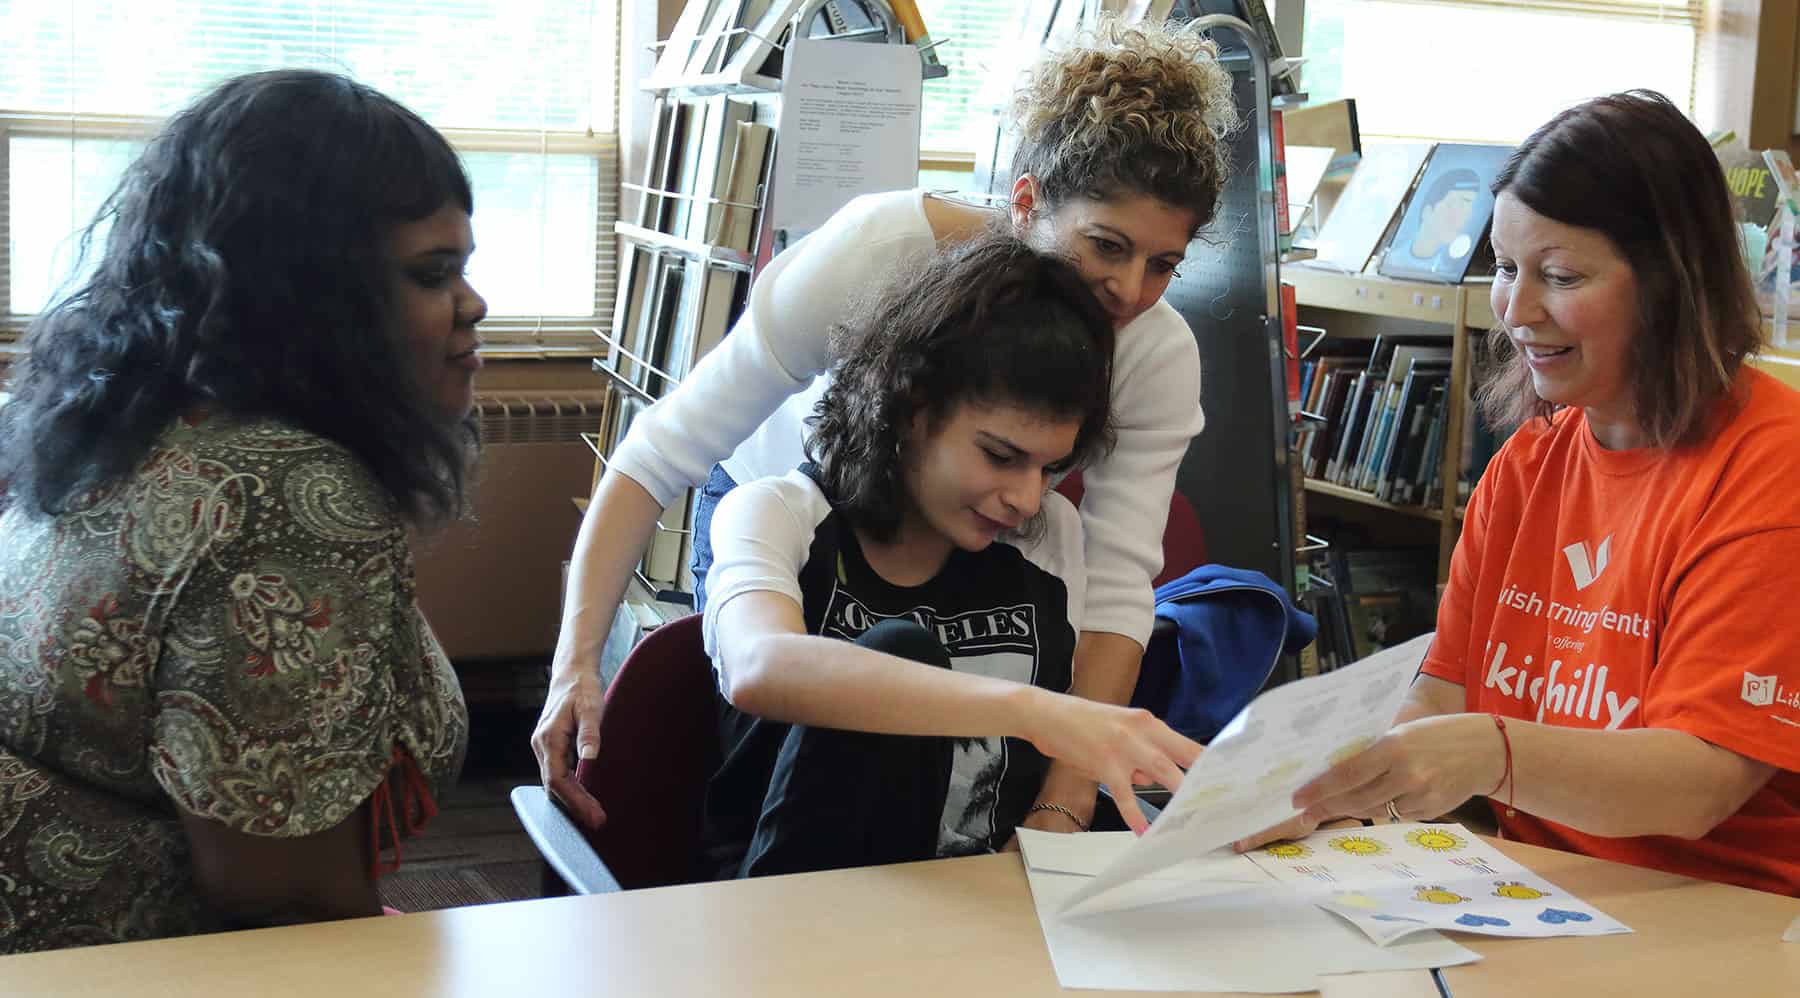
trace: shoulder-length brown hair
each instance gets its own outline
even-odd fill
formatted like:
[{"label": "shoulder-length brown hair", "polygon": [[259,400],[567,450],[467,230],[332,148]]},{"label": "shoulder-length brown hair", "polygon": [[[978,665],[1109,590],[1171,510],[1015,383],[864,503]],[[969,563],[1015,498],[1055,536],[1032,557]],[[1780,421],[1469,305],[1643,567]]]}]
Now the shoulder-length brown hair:
[{"label": "shoulder-length brown hair", "polygon": [[[1562,112],[1531,135],[1508,160],[1492,184],[1493,194],[1509,193],[1540,216],[1605,234],[1630,264],[1637,283],[1639,331],[1629,353],[1635,419],[1655,447],[1691,444],[1706,436],[1716,403],[1730,395],[1741,363],[1764,347],[1764,337],[1723,171],[1707,140],[1667,98],[1653,91],[1635,90],[1592,99]],[[1508,336],[1491,336],[1494,371],[1477,396],[1484,415],[1495,425],[1517,425],[1537,416],[1547,419],[1555,407],[1535,394],[1527,365]]]},{"label": "shoulder-length brown hair", "polygon": [[830,385],[816,407],[806,453],[817,463],[822,490],[854,523],[880,540],[892,539],[908,502],[904,471],[916,416],[922,413],[933,427],[964,402],[1009,404],[1081,423],[1070,455],[1061,463],[1073,470],[1107,452],[1112,445],[1111,386],[1115,337],[1110,317],[1072,266],[999,232],[989,232],[895,273],[830,334]]}]

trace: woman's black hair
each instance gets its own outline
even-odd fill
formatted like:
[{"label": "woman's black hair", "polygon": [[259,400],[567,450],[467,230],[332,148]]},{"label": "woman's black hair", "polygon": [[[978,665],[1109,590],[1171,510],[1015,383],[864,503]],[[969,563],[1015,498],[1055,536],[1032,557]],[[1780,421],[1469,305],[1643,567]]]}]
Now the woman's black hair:
[{"label": "woman's black hair", "polygon": [[822,490],[859,526],[880,541],[893,538],[907,503],[904,471],[907,445],[919,412],[934,426],[964,402],[1016,405],[1051,417],[1081,420],[1067,468],[1079,467],[1107,451],[1113,443],[1110,415],[1114,331],[1111,319],[1072,265],[1039,253],[1012,236],[988,232],[953,249],[933,254],[915,269],[897,274],[830,335],[831,383],[816,407],[807,454],[817,463]]},{"label": "woman's black hair", "polygon": [[34,320],[0,420],[0,480],[25,507],[53,514],[130,474],[176,416],[200,409],[241,417],[277,419],[340,443],[356,455],[406,515],[416,520],[458,514],[476,439],[473,420],[449,421],[419,382],[399,336],[382,239],[397,224],[424,219],[449,204],[472,212],[471,185],[452,147],[417,115],[379,92],[339,75],[286,69],[228,79],[170,119],[129,169],[81,240],[85,257],[96,232],[107,230],[94,274]]}]

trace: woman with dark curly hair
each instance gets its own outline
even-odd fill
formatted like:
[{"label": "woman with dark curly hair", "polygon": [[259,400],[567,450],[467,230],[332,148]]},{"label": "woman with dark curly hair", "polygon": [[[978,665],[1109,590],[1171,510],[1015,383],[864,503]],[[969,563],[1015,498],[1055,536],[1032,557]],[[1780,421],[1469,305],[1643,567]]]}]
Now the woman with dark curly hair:
[{"label": "woman with dark curly hair", "polygon": [[109,228],[93,274],[32,324],[0,429],[0,935],[3,953],[378,913],[379,848],[434,814],[432,795],[456,777],[466,742],[467,716],[454,674],[416,606],[406,527],[456,513],[476,446],[469,415],[483,301],[462,275],[472,247],[470,185],[452,148],[420,118],[383,95],[337,75],[285,70],[230,79],[169,120],[133,165],[88,232]]},{"label": "woman with dark curly hair", "polygon": [[[1193,332],[1162,296],[1196,233],[1213,220],[1227,172],[1225,133],[1236,124],[1230,81],[1210,42],[1188,29],[1110,23],[1041,59],[1015,97],[1012,123],[1019,135],[1009,207],[1001,211],[915,190],[861,197],[772,262],[759,277],[737,327],[668,397],[637,418],[597,489],[576,542],[551,687],[533,742],[545,784],[585,825],[605,820],[599,805],[572,778],[570,760],[600,751],[598,651],[659,513],[687,487],[703,484],[694,510],[696,603],[703,606],[712,589],[706,524],[715,503],[734,483],[787,472],[801,461],[806,417],[826,385],[826,334],[860,290],[881,284],[913,261],[998,227],[1072,263],[1118,331],[1111,371],[1118,447],[1087,471],[1080,515],[1090,578],[1074,689],[1091,699],[1120,704],[1131,694],[1153,619],[1151,582],[1161,565],[1161,538],[1178,466],[1190,439],[1201,429],[1199,355]],[[1067,810],[1032,814],[1033,826],[1070,831],[1094,813],[1093,780],[1060,768],[1044,786],[1044,801]],[[1115,758],[1103,773],[1114,784],[1126,778],[1124,758]],[[1145,822],[1132,800],[1121,800],[1127,822],[1141,830]]]},{"label": "woman with dark curly hair", "polygon": [[1115,755],[1137,776],[1175,785],[1200,748],[1147,713],[1067,695],[1087,590],[1080,522],[1071,504],[1049,488],[1054,475],[1102,457],[1112,440],[1109,416],[1114,332],[1106,313],[1073,268],[1006,235],[977,237],[900,273],[831,335],[831,383],[816,406],[809,463],[786,475],[748,482],[721,499],[714,517],[712,590],[702,627],[721,690],[722,765],[707,796],[705,846],[719,876],[749,876],[962,855],[1001,848],[1028,814],[1051,813],[1080,826],[1064,805],[1037,799],[1051,758],[1097,779]]}]

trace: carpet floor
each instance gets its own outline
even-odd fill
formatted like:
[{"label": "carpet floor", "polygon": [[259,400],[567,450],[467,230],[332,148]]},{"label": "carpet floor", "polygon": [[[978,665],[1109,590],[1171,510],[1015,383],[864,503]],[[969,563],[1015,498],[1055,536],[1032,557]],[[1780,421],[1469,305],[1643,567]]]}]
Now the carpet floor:
[{"label": "carpet floor", "polygon": [[439,802],[439,813],[418,837],[403,842],[400,870],[382,877],[379,886],[383,904],[408,912],[537,898],[542,896],[540,856],[519,822],[508,798],[512,787],[539,782],[528,739],[534,717],[515,710],[490,710],[471,705],[470,748],[461,781]]}]

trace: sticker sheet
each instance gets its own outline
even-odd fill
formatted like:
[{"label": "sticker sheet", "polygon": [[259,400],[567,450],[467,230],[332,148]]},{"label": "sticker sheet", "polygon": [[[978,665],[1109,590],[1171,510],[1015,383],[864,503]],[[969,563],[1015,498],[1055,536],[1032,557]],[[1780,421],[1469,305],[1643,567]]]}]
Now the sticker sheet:
[{"label": "sticker sheet", "polygon": [[1519,937],[1582,936],[1630,932],[1628,927],[1512,861],[1459,825],[1410,823],[1321,831],[1303,840],[1274,843],[1247,856],[1273,878],[1315,894],[1315,903],[1352,923],[1382,946],[1420,930],[1433,929]]}]

